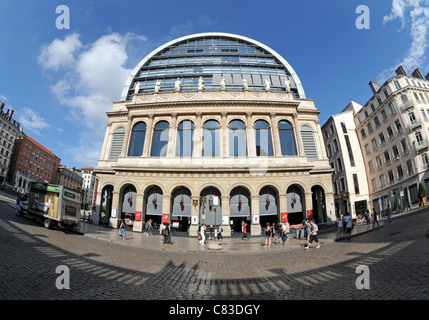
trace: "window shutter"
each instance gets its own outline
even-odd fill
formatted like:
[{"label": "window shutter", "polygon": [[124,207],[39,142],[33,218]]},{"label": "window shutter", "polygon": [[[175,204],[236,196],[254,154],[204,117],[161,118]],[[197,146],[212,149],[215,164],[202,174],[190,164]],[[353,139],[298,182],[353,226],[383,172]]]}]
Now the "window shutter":
[{"label": "window shutter", "polygon": [[301,134],[304,150],[304,152],[308,159],[316,159],[318,158],[316,146],[312,129],[308,126],[303,126],[301,130]]},{"label": "window shutter", "polygon": [[122,127],[119,128],[114,131],[112,141],[109,157],[109,160],[117,160],[120,154],[121,154],[123,142],[125,134],[125,129]]}]

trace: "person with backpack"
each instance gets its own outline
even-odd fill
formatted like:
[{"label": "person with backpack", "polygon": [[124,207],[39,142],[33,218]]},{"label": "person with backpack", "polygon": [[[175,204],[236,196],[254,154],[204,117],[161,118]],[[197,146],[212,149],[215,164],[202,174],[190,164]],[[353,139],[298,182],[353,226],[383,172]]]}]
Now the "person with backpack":
[{"label": "person with backpack", "polygon": [[306,247],[304,248],[308,251],[309,247],[313,241],[316,241],[317,245],[316,248],[320,248],[320,243],[317,234],[318,230],[318,226],[315,223],[313,219],[311,219],[310,222],[311,229],[310,230],[308,243]]}]

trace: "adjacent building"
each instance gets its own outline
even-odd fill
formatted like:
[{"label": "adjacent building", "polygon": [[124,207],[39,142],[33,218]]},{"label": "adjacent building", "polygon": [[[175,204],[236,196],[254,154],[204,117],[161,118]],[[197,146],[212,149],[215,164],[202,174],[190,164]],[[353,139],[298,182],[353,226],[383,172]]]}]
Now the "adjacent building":
[{"label": "adjacent building", "polygon": [[307,217],[313,218],[320,224],[335,221],[332,181],[332,169],[327,158],[318,116],[320,112],[312,99],[307,98],[299,77],[286,60],[272,49],[257,41],[238,35],[222,33],[204,33],[179,38],[159,47],[143,59],[135,68],[126,83],[120,101],[114,103],[111,111],[107,113],[108,121],[104,142],[96,171],[99,181],[97,197],[97,208],[101,223],[116,227],[122,217],[139,232],[142,227],[142,222],[150,218],[158,223],[167,222],[195,237],[199,222],[209,225],[222,225],[226,236],[241,229],[241,220],[247,221],[252,234],[260,234],[266,223],[300,224]]},{"label": "adjacent building", "polygon": [[409,205],[417,205],[420,182],[427,191],[429,187],[428,154],[429,138],[429,74],[424,78],[419,69],[414,70],[410,77],[402,67],[396,70],[396,76],[387,80],[381,87],[375,82],[369,82],[373,95],[369,100],[355,115],[356,130],[363,155],[368,182],[371,205],[377,212],[385,210],[388,204],[393,211],[403,210]]},{"label": "adjacent building", "polygon": [[31,182],[40,182],[57,183],[58,177],[58,170],[61,159],[48,149],[27,135],[22,131],[15,141],[13,149],[13,154],[10,167],[9,176],[15,190],[21,193],[28,192]]},{"label": "adjacent building", "polygon": [[335,170],[332,174],[332,179],[334,194],[335,213],[337,217],[344,215],[351,214],[353,218],[359,217],[365,213],[368,208],[369,193],[365,165],[356,131],[354,116],[361,110],[362,106],[357,103],[352,101],[341,113],[331,116],[326,123],[322,126],[322,130],[328,158],[331,166]]},{"label": "adjacent building", "polygon": [[13,119],[14,110],[10,110],[4,111],[5,103],[2,102],[0,106],[0,149],[0,184],[4,184],[8,180],[7,184],[12,182],[13,174],[9,169],[11,165],[13,153],[13,148],[15,143],[15,139],[20,136],[21,130],[19,122]]},{"label": "adjacent building", "polygon": [[64,165],[60,165],[58,171],[58,177],[57,184],[65,186],[65,187],[78,192],[83,192],[83,179],[81,171],[74,168],[72,169]]}]

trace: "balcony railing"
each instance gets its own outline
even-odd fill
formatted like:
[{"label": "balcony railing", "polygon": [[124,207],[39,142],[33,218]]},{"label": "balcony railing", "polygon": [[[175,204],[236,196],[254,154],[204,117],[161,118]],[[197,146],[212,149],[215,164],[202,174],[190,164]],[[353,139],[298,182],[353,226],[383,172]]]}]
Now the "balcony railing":
[{"label": "balcony railing", "polygon": [[414,130],[419,127],[421,127],[421,121],[418,119],[416,119],[412,121],[411,122],[408,127],[408,130],[410,134],[413,130]]},{"label": "balcony railing", "polygon": [[416,151],[418,152],[428,147],[429,145],[429,141],[426,139],[424,139],[420,141],[414,141],[413,143]]},{"label": "balcony railing", "polygon": [[411,100],[407,100],[409,101],[402,102],[401,107],[400,105],[400,109],[401,113],[403,113],[407,110],[413,107],[414,106],[414,102]]}]

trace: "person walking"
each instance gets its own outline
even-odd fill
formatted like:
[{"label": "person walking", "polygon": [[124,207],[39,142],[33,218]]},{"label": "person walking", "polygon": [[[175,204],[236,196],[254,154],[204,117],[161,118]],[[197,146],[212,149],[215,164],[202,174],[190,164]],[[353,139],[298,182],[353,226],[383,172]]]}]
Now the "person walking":
[{"label": "person walking", "polygon": [[127,239],[126,238],[126,225],[123,219],[121,219],[120,230],[120,235],[123,240]]},{"label": "person walking", "polygon": [[265,235],[265,243],[264,247],[270,247],[271,243],[271,236],[272,228],[270,224],[270,223],[267,222],[266,224]]},{"label": "person walking", "polygon": [[285,224],[280,224],[279,233],[280,231],[280,236],[282,240],[283,243],[281,244],[285,245],[286,240],[287,242],[286,226]]},{"label": "person walking", "polygon": [[345,216],[346,228],[346,232],[349,242],[351,238],[351,233],[353,226],[353,220],[350,214],[349,213]]},{"label": "person walking", "polygon": [[391,223],[390,208],[390,206],[388,205],[385,211],[386,215],[385,223],[389,222],[390,223]]},{"label": "person walking", "polygon": [[342,228],[343,226],[341,217],[338,217],[336,221],[337,225],[337,231],[336,238],[339,238],[340,237],[342,232]]},{"label": "person walking", "polygon": [[304,222],[304,238],[308,240],[309,239],[310,227],[311,227],[308,217]]},{"label": "person walking", "polygon": [[373,223],[373,229],[375,226],[376,223],[378,228],[379,225],[378,220],[377,213],[374,207],[373,212],[373,220],[372,225]]},{"label": "person walking", "polygon": [[314,220],[310,220],[311,229],[310,231],[308,243],[305,249],[308,250],[312,242],[315,241],[317,244],[316,248],[320,248],[320,243],[317,234],[318,230],[318,226],[314,223]]},{"label": "person walking", "polygon": [[19,194],[18,193],[16,200],[16,214],[18,217],[21,213],[21,198]]},{"label": "person walking", "polygon": [[223,231],[222,225],[219,225],[218,235],[218,239],[223,239],[222,233]]},{"label": "person walking", "polygon": [[204,246],[205,244],[205,239],[206,225],[203,223],[201,227],[201,232],[200,230],[201,236],[201,240],[199,241],[200,245]]},{"label": "person walking", "polygon": [[164,230],[164,239],[163,243],[165,244],[172,245],[171,240],[171,225],[167,223]]},{"label": "person walking", "polygon": [[371,223],[371,214],[369,210],[367,209],[366,215],[367,225],[367,230],[370,229]]},{"label": "person walking", "polygon": [[242,232],[242,236],[241,240],[248,239],[247,230],[247,224],[245,221],[243,227]]}]

